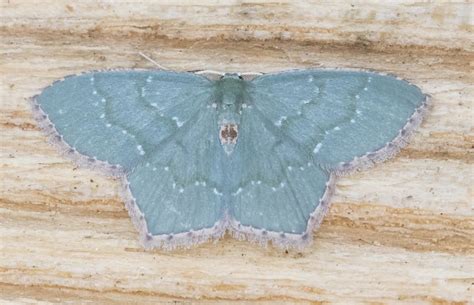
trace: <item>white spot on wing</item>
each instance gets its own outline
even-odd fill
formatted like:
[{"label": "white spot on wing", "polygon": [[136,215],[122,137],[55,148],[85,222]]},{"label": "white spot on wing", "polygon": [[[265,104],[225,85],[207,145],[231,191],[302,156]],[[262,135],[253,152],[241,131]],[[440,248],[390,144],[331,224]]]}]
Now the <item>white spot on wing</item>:
[{"label": "white spot on wing", "polygon": [[239,187],[239,189],[235,192],[231,194],[234,196],[236,196],[242,192],[242,188]]},{"label": "white spot on wing", "polygon": [[318,143],[315,148],[314,147],[313,153],[316,153],[314,154],[318,153],[322,145],[322,143]]},{"label": "white spot on wing", "polygon": [[101,114],[100,117],[101,119],[105,118],[105,114]]},{"label": "white spot on wing", "polygon": [[137,145],[137,150],[138,150],[140,155],[144,155],[145,153],[145,152],[142,147],[141,145]]},{"label": "white spot on wing", "polygon": [[213,193],[219,196],[222,196],[223,194],[219,192],[215,187],[213,190]]},{"label": "white spot on wing", "polygon": [[277,121],[275,123],[276,126],[281,126],[283,121],[287,119],[287,117],[285,116],[281,116],[283,117],[279,117],[281,118]]},{"label": "white spot on wing", "polygon": [[172,121],[173,120],[175,121],[178,128],[182,126],[184,123],[185,122],[179,121],[179,118],[177,117],[172,117]]}]

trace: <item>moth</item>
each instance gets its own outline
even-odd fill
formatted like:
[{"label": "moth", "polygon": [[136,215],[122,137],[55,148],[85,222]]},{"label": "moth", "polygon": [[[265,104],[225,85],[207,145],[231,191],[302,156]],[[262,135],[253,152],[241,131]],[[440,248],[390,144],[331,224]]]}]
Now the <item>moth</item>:
[{"label": "moth", "polygon": [[312,241],[312,233],[320,224],[329,206],[337,176],[365,168],[395,155],[407,142],[407,138],[420,123],[428,105],[428,97],[417,87],[401,79],[386,74],[360,70],[326,69],[302,69],[269,74],[207,73],[177,72],[161,70],[114,70],[90,72],[67,77],[54,83],[32,99],[34,116],[60,150],[79,163],[121,178],[125,204],[146,248],[165,248],[188,247],[211,239],[216,240],[228,232],[233,236],[265,245],[269,242],[278,247],[303,247]]}]

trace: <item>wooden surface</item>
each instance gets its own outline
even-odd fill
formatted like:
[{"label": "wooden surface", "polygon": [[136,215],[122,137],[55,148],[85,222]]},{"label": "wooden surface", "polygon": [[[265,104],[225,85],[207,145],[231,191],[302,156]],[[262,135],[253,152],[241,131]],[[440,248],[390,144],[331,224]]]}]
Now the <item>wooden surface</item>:
[{"label": "wooden surface", "polygon": [[[90,303],[95,304],[261,304],[277,302],[292,304],[399,304],[472,304],[474,271],[473,167],[474,149],[472,66],[473,60],[472,5],[467,2],[434,4],[403,2],[386,4],[338,2],[231,1],[226,4],[208,0],[192,6],[192,1],[165,1],[153,4],[135,3],[41,1],[1,1],[0,12],[0,91],[0,304]],[[323,66],[368,68],[394,73],[410,80],[432,95],[433,108],[409,146],[396,158],[367,171],[339,179],[332,206],[311,247],[301,252],[263,248],[227,237],[218,243],[173,252],[145,251],[139,246],[136,232],[118,195],[119,183],[90,170],[77,168],[50,146],[32,118],[27,99],[55,80],[69,74],[87,70],[120,67],[151,68],[151,64],[136,54],[143,51],[163,65],[176,70],[210,69],[232,71],[274,71],[291,68]]]}]

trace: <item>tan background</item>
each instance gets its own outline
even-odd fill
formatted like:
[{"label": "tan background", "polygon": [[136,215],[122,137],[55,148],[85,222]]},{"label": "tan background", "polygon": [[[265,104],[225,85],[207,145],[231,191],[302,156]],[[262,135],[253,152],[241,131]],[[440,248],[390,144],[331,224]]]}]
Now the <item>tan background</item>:
[{"label": "tan background", "polygon": [[[457,2],[416,3],[401,1],[388,4],[332,1],[200,1],[172,0],[151,4],[147,1],[72,2],[51,0],[38,2],[3,0],[0,7],[0,93],[0,304],[88,303],[97,304],[176,304],[261,304],[278,301],[293,304],[361,303],[370,304],[462,304],[472,303],[474,272],[473,164],[474,148],[472,66],[474,57],[472,4]],[[310,248],[301,252],[263,248],[227,237],[216,244],[207,244],[185,251],[145,251],[139,246],[136,232],[118,196],[118,182],[90,170],[77,168],[53,149],[32,118],[27,99],[55,80],[69,74],[87,70],[120,67],[152,68],[151,64],[136,54],[143,51],[161,64],[176,70],[274,71],[302,67],[360,67],[394,73],[408,79],[433,96],[433,109],[406,149],[396,158],[367,171],[339,180],[332,207]]]}]

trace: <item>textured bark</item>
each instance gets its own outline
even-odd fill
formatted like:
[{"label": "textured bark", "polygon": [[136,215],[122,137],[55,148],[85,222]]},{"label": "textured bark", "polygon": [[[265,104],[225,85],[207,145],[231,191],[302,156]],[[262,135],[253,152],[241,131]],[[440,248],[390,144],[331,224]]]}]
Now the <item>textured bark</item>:
[{"label": "textured bark", "polygon": [[[40,4],[27,1],[2,1],[0,9],[0,76],[0,303],[83,303],[87,301],[104,304],[136,303],[235,304],[279,301],[295,304],[342,303],[466,304],[471,301],[474,258],[473,175],[474,148],[472,68],[472,5],[467,3],[416,4],[406,1],[387,4],[329,3],[281,1],[229,2],[225,5],[205,0],[194,6],[188,1],[167,1],[160,4],[132,3],[51,1]],[[172,252],[146,251],[139,246],[137,234],[119,197],[119,182],[91,170],[77,168],[50,146],[33,119],[27,100],[53,81],[66,75],[89,70],[123,67],[152,68],[152,64],[138,55],[140,50],[168,68],[181,71],[203,69],[265,72],[316,66],[364,68],[393,73],[407,79],[432,96],[432,109],[408,146],[394,159],[363,172],[338,180],[332,206],[311,247],[301,252],[263,248],[227,237],[220,242]]]}]

